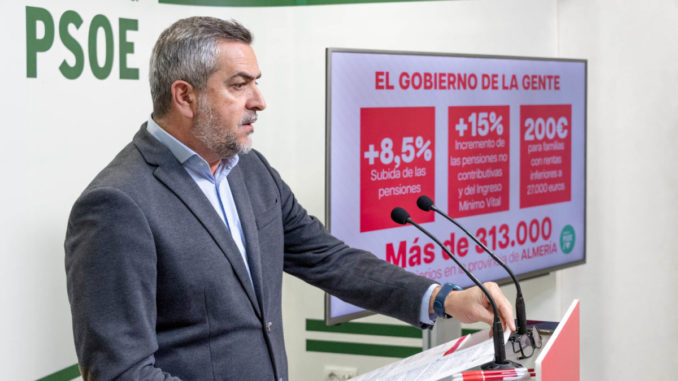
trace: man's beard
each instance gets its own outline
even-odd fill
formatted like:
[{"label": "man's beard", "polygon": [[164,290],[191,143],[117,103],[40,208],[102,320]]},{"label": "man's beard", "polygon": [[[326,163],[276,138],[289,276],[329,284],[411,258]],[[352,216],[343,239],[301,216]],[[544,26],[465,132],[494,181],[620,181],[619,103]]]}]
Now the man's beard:
[{"label": "man's beard", "polygon": [[[216,153],[223,159],[228,159],[239,153],[248,153],[251,149],[251,140],[247,139],[245,144],[241,144],[238,139],[237,130],[231,130],[225,126],[221,118],[214,113],[207,103],[206,97],[202,96],[198,98],[198,107],[196,113],[196,118],[194,123],[193,130],[195,137],[208,147],[207,148]],[[256,112],[255,114],[246,116],[245,121],[247,125],[256,119]]]}]

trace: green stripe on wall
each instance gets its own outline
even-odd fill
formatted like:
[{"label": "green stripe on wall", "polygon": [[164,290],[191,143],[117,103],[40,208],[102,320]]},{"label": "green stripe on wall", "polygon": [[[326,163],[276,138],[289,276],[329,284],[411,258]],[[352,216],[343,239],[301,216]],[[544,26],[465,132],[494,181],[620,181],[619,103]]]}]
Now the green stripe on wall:
[{"label": "green stripe on wall", "polygon": [[[355,343],[312,340],[307,340],[306,351],[366,355],[386,357],[404,358],[420,352],[422,349],[418,347],[397,346]],[[422,330],[408,326],[368,323],[345,323],[335,326],[326,326],[322,320],[306,319],[306,331],[315,331],[341,333],[413,338],[422,338]],[[80,376],[79,365],[75,364],[39,379],[36,381],[70,381]],[[462,329],[462,335],[470,334],[479,331],[478,329]]]},{"label": "green stripe on wall", "polygon": [[[207,6],[238,7],[265,7],[288,6],[325,5],[346,4],[373,3],[408,2],[432,1],[430,0],[159,0],[159,3],[167,4],[184,5]],[[433,0],[436,1],[443,1],[441,0]]]},{"label": "green stripe on wall", "polygon": [[39,379],[36,381],[69,381],[74,379],[80,376],[80,372],[77,364],[72,365],[72,366],[65,368],[61,370]]},{"label": "green stripe on wall", "polygon": [[480,329],[470,328],[462,328],[461,333],[462,336],[469,334],[472,334],[477,332],[481,330]]},{"label": "green stripe on wall", "polygon": [[306,331],[315,331],[337,333],[361,334],[368,335],[387,336],[396,337],[415,338],[422,339],[422,330],[410,326],[372,323],[360,323],[350,322],[332,326],[326,326],[323,320],[311,319],[306,319]]},{"label": "green stripe on wall", "polygon": [[345,354],[366,355],[373,356],[386,357],[405,358],[422,351],[422,347],[399,346],[358,343],[314,340],[306,340],[306,350],[313,352],[321,352]]}]

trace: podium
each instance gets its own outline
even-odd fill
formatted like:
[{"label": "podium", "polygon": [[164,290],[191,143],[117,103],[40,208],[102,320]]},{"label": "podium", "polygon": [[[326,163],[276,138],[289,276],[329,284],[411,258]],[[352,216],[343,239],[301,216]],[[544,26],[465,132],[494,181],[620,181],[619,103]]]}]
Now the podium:
[{"label": "podium", "polygon": [[[494,346],[487,329],[473,334],[460,337],[384,367],[356,377],[355,381],[377,380],[400,381],[445,381],[452,380],[454,376],[466,371],[479,370],[481,365],[494,359]],[[517,362],[530,371],[523,380],[552,381],[581,381],[580,362],[580,304],[578,300],[574,300],[561,320],[552,331],[541,331],[542,344],[528,359],[519,359],[519,353],[514,352],[512,344],[507,342],[506,349],[507,359]],[[509,337],[508,330],[505,334],[505,341]],[[545,322],[552,326],[554,323]]]},{"label": "podium", "polygon": [[580,363],[580,304],[578,300],[574,300],[563,317],[553,333],[537,355],[535,362],[535,379],[539,381],[574,381],[581,380]]}]

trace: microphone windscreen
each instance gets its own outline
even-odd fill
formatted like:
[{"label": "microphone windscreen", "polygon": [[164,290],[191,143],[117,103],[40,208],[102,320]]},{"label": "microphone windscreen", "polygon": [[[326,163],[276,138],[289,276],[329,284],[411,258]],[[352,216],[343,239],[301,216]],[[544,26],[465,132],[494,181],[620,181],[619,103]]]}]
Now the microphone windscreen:
[{"label": "microphone windscreen", "polygon": [[423,195],[418,198],[416,203],[418,207],[422,210],[427,211],[431,211],[434,204],[433,200],[427,196]]},{"label": "microphone windscreen", "polygon": [[391,217],[393,221],[399,224],[403,225],[407,224],[408,220],[410,217],[409,213],[404,209],[400,207],[396,207],[392,210],[391,215]]}]

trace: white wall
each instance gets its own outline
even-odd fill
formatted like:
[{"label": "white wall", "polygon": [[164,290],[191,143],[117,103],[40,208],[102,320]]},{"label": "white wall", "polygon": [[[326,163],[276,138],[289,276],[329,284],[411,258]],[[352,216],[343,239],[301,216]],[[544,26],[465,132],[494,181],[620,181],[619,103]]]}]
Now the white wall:
[{"label": "white wall", "polygon": [[678,360],[678,306],[677,302],[678,262],[674,249],[678,216],[678,152],[675,147],[678,142],[678,100],[675,89],[678,82],[678,2],[669,0],[616,2],[612,1],[562,0],[558,2],[559,55],[589,58],[588,107],[588,265],[561,272],[558,277],[562,307],[570,298],[580,298],[582,302],[582,362],[585,380],[675,380],[673,369]]},{"label": "white wall", "polygon": [[[159,5],[155,1],[82,0],[1,2],[4,90],[0,95],[0,107],[5,118],[0,146],[4,155],[0,167],[4,178],[0,192],[0,348],[0,374],[7,379],[36,379],[75,363],[65,285],[62,245],[68,211],[74,199],[95,173],[128,141],[150,110],[146,65],[153,42],[162,29],[181,16],[205,14],[238,19],[255,32],[255,46],[264,75],[260,83],[269,105],[257,124],[254,145],[268,156],[312,214],[324,218],[324,47],[342,47],[538,56],[559,56],[589,59],[588,170],[588,264],[529,282],[524,287],[531,318],[558,319],[573,297],[582,299],[583,327],[583,367],[585,380],[632,380],[650,372],[648,379],[669,379],[651,366],[677,361],[675,285],[672,274],[678,267],[671,251],[677,199],[674,143],[677,139],[676,99],[671,91],[677,82],[676,1],[630,2],[622,7],[611,1],[561,0],[492,0],[267,8],[220,8]],[[140,19],[139,31],[130,35],[136,46],[131,65],[140,68],[140,81],[96,80],[86,71],[79,80],[66,80],[55,72],[59,63],[67,54],[56,39],[54,48],[40,57],[38,79],[25,78],[25,5],[47,8],[57,20],[64,10],[73,9],[83,17],[86,27],[92,16],[100,12],[114,22],[119,17]],[[322,293],[288,276],[284,285],[285,328],[292,380],[318,380],[324,364],[353,365],[364,371],[392,360],[357,356],[305,353],[305,318],[322,318]],[[622,374],[621,364],[633,377]]]}]

